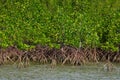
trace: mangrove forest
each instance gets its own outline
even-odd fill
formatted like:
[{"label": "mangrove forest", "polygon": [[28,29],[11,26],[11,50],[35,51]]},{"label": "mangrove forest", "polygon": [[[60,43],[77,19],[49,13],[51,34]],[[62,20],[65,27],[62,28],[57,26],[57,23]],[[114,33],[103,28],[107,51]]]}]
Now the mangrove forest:
[{"label": "mangrove forest", "polygon": [[18,67],[20,66],[24,66],[24,67],[28,66],[31,62],[36,62],[42,64],[51,63],[52,67],[53,67],[57,64],[63,64],[80,65],[84,64],[88,62],[103,62],[108,60],[111,62],[120,62],[120,0],[0,0],[0,65],[11,63],[13,64],[18,63]]}]

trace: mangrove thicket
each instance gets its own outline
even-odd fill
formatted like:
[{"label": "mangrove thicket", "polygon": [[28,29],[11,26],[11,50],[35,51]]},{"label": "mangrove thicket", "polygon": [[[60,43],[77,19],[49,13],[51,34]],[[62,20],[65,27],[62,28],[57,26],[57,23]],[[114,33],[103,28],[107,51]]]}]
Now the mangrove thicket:
[{"label": "mangrove thicket", "polygon": [[[62,62],[62,64],[66,63],[67,61],[72,63],[73,64],[79,64],[80,62],[84,63],[85,61],[94,60],[94,61],[103,60],[108,58],[108,54],[110,54],[112,58],[109,59],[120,61],[119,57],[120,55],[120,22],[120,0],[0,0],[0,36],[1,62],[4,61],[5,63],[5,59],[14,61],[17,58],[13,58],[13,53],[14,51],[14,55],[18,57],[18,56],[20,52],[22,58],[27,60],[28,56],[29,59],[34,61],[35,60],[45,62],[47,62],[51,58],[59,60],[56,62]],[[40,45],[37,50],[36,46]],[[28,55],[26,56],[22,57],[23,55]]]}]

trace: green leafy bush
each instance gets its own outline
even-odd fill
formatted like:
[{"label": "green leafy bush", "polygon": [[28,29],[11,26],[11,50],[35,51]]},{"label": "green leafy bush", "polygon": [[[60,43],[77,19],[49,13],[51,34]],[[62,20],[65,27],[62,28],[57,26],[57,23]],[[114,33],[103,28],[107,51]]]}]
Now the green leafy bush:
[{"label": "green leafy bush", "polygon": [[92,48],[97,47],[102,48],[107,50],[116,51],[118,50],[118,45],[120,45],[120,1],[118,0],[89,0],[13,0],[1,0],[0,3],[0,46],[5,48],[5,47],[9,46],[14,45],[18,46],[21,49],[28,49],[33,47],[37,44],[47,45],[53,47],[59,48],[60,44],[58,43],[63,43],[67,45],[71,45],[77,47],[86,47],[88,46]]}]

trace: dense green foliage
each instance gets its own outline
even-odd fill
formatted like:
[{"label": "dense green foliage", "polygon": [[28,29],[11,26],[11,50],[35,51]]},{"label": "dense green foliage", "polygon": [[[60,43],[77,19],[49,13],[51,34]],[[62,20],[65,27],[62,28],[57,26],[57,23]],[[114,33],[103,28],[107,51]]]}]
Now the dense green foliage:
[{"label": "dense green foliage", "polygon": [[1,47],[5,47],[13,45],[17,45],[20,49],[28,49],[35,46],[37,44],[48,45],[51,47],[55,47],[59,48],[59,44],[57,43],[63,43],[67,45],[72,45],[78,47],[88,47],[86,46],[93,47],[97,47],[105,49],[114,51],[118,50],[118,45],[120,45],[120,0],[1,0],[0,3],[0,45]]}]

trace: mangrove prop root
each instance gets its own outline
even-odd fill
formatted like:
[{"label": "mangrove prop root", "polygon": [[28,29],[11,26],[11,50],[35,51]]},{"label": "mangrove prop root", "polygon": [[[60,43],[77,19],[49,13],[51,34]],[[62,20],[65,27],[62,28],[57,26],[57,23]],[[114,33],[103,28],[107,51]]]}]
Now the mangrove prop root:
[{"label": "mangrove prop root", "polygon": [[18,63],[19,68],[21,66],[29,66],[31,60],[32,61],[37,62],[45,64],[46,63],[51,63],[51,65],[56,65],[56,61],[57,63],[61,62],[63,64],[61,65],[68,64],[78,65],[85,64],[87,62],[92,61],[96,62],[100,61],[104,61],[108,59],[108,57],[110,57],[110,61],[113,61],[120,62],[120,53],[118,52],[115,53],[111,52],[107,52],[103,50],[96,48],[88,48],[90,47],[82,48],[77,48],[69,46],[62,46],[60,49],[50,48],[47,46],[43,46],[37,45],[36,47],[27,51],[20,50],[15,46],[9,46],[8,48],[4,49],[0,49],[0,64],[4,64],[6,62],[10,62],[14,64],[14,63]]},{"label": "mangrove prop root", "polygon": [[52,68],[56,66],[57,65],[57,61],[54,59],[52,59],[51,64],[51,66]]},{"label": "mangrove prop root", "polygon": [[15,62],[8,56],[6,56],[9,61],[13,63]]},{"label": "mangrove prop root", "polygon": [[66,61],[70,59],[69,55],[67,58],[66,57],[62,64],[63,66],[66,62]]}]

